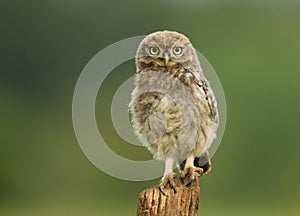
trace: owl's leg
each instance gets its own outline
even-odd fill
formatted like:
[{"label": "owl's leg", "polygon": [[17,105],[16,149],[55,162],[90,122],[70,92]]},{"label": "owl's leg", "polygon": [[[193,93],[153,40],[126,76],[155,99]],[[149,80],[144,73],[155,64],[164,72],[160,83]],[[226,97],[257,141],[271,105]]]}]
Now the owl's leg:
[{"label": "owl's leg", "polygon": [[183,168],[179,162],[180,161],[176,160],[176,164],[177,170],[181,173],[183,169]]},{"label": "owl's leg", "polygon": [[164,189],[169,185],[174,191],[176,194],[176,186],[177,188],[175,181],[176,174],[173,172],[174,158],[173,156],[168,156],[165,161],[165,168],[164,175],[161,180],[160,183],[159,188],[161,192],[165,195]]},{"label": "owl's leg", "polygon": [[183,181],[186,185],[192,182],[195,178],[195,176],[201,176],[203,173],[204,172],[202,168],[194,166],[194,160],[195,158],[193,154],[189,154],[186,160],[186,162],[183,171],[181,173],[181,177]]}]

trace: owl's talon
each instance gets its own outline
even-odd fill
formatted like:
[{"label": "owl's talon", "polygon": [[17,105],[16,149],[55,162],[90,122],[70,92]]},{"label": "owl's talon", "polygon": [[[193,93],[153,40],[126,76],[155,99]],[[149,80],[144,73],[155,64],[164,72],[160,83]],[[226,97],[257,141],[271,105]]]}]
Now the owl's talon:
[{"label": "owl's talon", "polygon": [[162,179],[159,186],[159,190],[166,196],[166,194],[164,190],[165,189],[169,186],[174,192],[175,194],[177,191],[176,187],[177,188],[174,178],[175,180],[176,174],[174,173],[170,173],[166,175],[165,175]]},{"label": "owl's talon", "polygon": [[186,168],[182,171],[180,177],[181,175],[181,179],[185,185],[187,185],[191,183],[195,178],[196,176],[200,176],[203,175],[204,172],[202,168],[198,167],[188,167]]}]

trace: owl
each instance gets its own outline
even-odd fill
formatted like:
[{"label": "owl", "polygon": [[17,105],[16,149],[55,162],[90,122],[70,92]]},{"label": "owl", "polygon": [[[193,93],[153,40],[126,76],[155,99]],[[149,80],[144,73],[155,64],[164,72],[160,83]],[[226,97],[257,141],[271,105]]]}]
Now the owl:
[{"label": "owl", "polygon": [[165,164],[165,170],[162,178],[160,182],[160,189],[163,193],[165,188],[170,187],[176,191],[176,187],[174,168],[176,164],[182,179],[187,179],[192,180],[197,176],[202,175],[210,171],[211,165],[208,150],[216,136],[219,120],[216,100],[213,92],[202,70],[197,54],[190,41],[187,37],[174,31],[158,31],[147,36],[142,40],[138,47],[135,60],[136,66],[135,83],[135,87],[131,95],[131,100],[129,104],[129,110],[131,114],[133,128],[136,136],[153,155],[157,160],[164,160]]}]

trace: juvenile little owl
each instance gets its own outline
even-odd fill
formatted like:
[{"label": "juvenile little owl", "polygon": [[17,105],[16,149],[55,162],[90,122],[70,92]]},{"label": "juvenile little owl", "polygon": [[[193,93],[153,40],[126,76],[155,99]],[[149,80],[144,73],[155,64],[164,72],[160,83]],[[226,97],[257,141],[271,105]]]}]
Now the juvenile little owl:
[{"label": "juvenile little owl", "polygon": [[138,48],[136,55],[136,63],[135,88],[132,93],[131,100],[129,107],[132,117],[132,124],[136,135],[143,144],[154,156],[154,157],[165,161],[165,171],[160,184],[160,190],[163,191],[168,185],[176,191],[174,178],[176,174],[173,171],[173,166],[177,165],[182,179],[194,179],[196,175],[201,175],[206,173],[211,169],[210,160],[208,154],[208,149],[215,137],[219,121],[217,105],[213,92],[208,82],[203,73],[195,50],[187,37],[174,31],[160,31],[151,34],[144,38]]}]

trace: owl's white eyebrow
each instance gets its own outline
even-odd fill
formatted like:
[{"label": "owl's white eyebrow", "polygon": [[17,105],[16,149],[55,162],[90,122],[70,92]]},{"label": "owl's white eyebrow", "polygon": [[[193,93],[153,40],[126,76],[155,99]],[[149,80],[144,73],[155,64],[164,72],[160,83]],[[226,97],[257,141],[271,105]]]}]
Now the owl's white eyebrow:
[{"label": "owl's white eyebrow", "polygon": [[149,47],[153,46],[158,47],[158,44],[156,43],[150,43],[146,46]]}]

